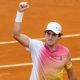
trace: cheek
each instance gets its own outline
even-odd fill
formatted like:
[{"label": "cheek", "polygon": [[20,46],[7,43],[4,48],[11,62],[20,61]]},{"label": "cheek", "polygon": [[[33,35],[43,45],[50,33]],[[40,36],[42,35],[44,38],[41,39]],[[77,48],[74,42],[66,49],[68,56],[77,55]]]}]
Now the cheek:
[{"label": "cheek", "polygon": [[55,38],[55,42],[57,42],[61,39],[59,37],[57,38]]},{"label": "cheek", "polygon": [[53,38],[52,41],[52,43],[55,43],[59,41],[59,38]]},{"label": "cheek", "polygon": [[57,37],[53,37],[52,40],[55,41],[59,40],[59,37],[55,36]]}]

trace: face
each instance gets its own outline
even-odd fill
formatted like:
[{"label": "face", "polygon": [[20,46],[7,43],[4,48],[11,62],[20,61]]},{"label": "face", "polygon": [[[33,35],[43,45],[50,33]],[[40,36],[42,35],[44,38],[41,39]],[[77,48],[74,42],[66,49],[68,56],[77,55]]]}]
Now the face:
[{"label": "face", "polygon": [[49,30],[45,32],[46,43],[51,46],[57,43],[58,40],[60,39],[59,34],[55,34],[55,33]]}]

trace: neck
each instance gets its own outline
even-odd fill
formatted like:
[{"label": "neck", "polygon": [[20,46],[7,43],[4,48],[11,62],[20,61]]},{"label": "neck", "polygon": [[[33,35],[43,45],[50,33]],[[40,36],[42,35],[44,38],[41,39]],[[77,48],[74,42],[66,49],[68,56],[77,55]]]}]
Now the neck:
[{"label": "neck", "polygon": [[56,45],[58,44],[48,45],[46,42],[45,45],[50,49],[56,50],[54,49],[56,49]]}]

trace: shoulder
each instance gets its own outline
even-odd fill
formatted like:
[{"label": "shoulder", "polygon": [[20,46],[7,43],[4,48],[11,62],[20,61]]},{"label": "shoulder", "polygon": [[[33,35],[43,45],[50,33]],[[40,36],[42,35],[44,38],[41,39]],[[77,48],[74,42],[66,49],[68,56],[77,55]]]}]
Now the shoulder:
[{"label": "shoulder", "polygon": [[59,50],[61,53],[62,54],[66,56],[67,57],[71,56],[70,55],[70,51],[69,48],[63,45],[59,44]]},{"label": "shoulder", "polygon": [[61,45],[59,45],[61,50],[61,54],[65,57],[67,62],[71,60],[71,56],[69,48],[65,46],[60,44]]},{"label": "shoulder", "polygon": [[[30,43],[32,43],[36,45],[37,44],[41,43],[42,44],[43,43],[42,41],[36,39],[30,39]],[[35,43],[37,43],[35,44]]]},{"label": "shoulder", "polygon": [[31,51],[33,53],[39,52],[43,47],[43,42],[39,40],[34,39],[30,39],[29,47],[29,51]]},{"label": "shoulder", "polygon": [[30,39],[29,47],[39,47],[43,46],[43,42],[39,40],[35,39]]},{"label": "shoulder", "polygon": [[69,53],[70,52],[68,47],[67,47],[63,45],[59,44],[60,50],[61,48],[64,52],[65,51]]}]

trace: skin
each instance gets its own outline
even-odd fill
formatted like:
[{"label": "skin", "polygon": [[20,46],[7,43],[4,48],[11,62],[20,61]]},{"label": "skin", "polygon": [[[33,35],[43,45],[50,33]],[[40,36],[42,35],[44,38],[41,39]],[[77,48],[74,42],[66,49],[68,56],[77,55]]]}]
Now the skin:
[{"label": "skin", "polygon": [[[23,22],[15,22],[14,24],[13,35],[14,40],[15,39],[21,44],[26,47],[29,47],[30,37],[29,37],[26,35],[21,33],[21,23]],[[54,32],[50,31],[49,30],[47,34],[47,30],[45,33],[46,42],[45,43],[50,47],[48,48],[55,49],[57,44],[57,43],[60,38],[59,35],[54,36],[54,34],[53,36]],[[73,67],[72,67],[68,69],[67,69],[66,65],[65,68],[67,72],[69,80],[77,80],[76,75],[73,69]],[[25,12],[25,9],[26,11],[29,7],[28,3],[25,4],[21,3],[20,2],[18,9],[19,12]],[[70,62],[70,57],[69,60]]]},{"label": "skin", "polygon": [[54,33],[53,31],[49,30],[45,32],[45,36],[46,42],[45,42],[49,47],[53,49],[56,45],[59,39],[60,39],[59,35]]}]

